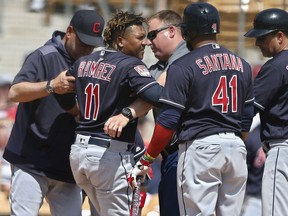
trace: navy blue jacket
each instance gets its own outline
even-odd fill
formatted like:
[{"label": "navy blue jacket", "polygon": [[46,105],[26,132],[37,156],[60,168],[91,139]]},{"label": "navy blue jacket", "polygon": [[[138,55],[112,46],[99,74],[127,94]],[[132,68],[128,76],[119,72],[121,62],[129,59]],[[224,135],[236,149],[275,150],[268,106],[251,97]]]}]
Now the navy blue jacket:
[{"label": "navy blue jacket", "polygon": [[[70,167],[69,159],[70,147],[74,140],[74,132],[76,124],[73,116],[65,112],[58,103],[53,93],[46,97],[29,102],[19,104],[16,116],[16,120],[14,125],[6,148],[4,154],[6,160],[22,169],[54,179],[66,182],[74,183],[73,176]],[[14,79],[13,84],[24,82],[39,82],[51,79],[55,77],[61,72],[69,68],[75,62],[69,56],[61,42],[64,32],[57,31],[53,33],[52,38],[43,46],[31,53],[26,59],[21,69]]]}]

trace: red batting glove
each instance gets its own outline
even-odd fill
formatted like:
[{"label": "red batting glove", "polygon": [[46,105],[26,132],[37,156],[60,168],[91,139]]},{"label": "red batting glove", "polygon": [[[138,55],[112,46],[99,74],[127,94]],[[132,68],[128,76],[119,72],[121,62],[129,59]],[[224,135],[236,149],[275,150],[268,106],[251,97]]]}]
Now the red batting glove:
[{"label": "red batting glove", "polygon": [[141,182],[144,182],[145,180],[145,176],[148,174],[149,168],[154,160],[150,161],[149,161],[145,158],[145,154],[136,164],[130,173],[128,174],[127,179],[129,186],[133,189],[135,189],[137,186],[137,182],[136,178],[139,177],[141,178]]}]

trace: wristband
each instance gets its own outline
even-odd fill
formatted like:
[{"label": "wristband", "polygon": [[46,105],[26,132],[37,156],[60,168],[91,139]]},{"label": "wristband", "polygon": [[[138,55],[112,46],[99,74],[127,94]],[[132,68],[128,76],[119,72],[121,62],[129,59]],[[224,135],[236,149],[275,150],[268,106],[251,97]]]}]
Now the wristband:
[{"label": "wristband", "polygon": [[122,109],[121,114],[129,119],[129,121],[133,120],[133,117],[131,109],[127,107],[126,107]]},{"label": "wristband", "polygon": [[143,159],[147,161],[152,163],[153,162],[155,158],[154,158],[151,156],[146,152],[143,156]]},{"label": "wristband", "polygon": [[54,93],[54,90],[51,84],[51,80],[49,80],[46,85],[45,89],[49,94]]},{"label": "wristband", "polygon": [[151,162],[146,160],[142,157],[140,160],[140,164],[141,163],[138,167],[138,169],[142,170],[144,168],[141,166],[145,166],[150,167],[153,161]]}]

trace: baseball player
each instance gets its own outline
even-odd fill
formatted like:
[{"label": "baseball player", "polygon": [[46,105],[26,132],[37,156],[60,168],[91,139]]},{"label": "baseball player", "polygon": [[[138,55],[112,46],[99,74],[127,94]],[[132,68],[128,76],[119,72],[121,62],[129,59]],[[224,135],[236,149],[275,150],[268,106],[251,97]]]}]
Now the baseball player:
[{"label": "baseball player", "polygon": [[98,46],[101,41],[101,36],[104,25],[103,18],[92,10],[80,10],[74,14],[66,32],[55,31],[49,41],[43,46],[31,53],[26,59],[21,69],[14,79],[12,86],[9,92],[9,98],[15,102],[19,102],[15,122],[7,145],[4,154],[4,158],[12,164],[12,174],[10,195],[11,215],[26,216],[34,216],[38,215],[44,198],[48,201],[51,213],[51,215],[58,215],[80,216],[82,207],[81,189],[75,183],[71,170],[69,160],[70,147],[73,142],[76,123],[73,115],[61,108],[56,98],[58,94],[63,94],[74,90],[73,77],[67,77],[65,72],[59,74],[59,72],[69,68],[80,56],[86,55],[91,53],[96,45]]},{"label": "baseball player", "polygon": [[190,3],[184,10],[183,23],[181,27],[182,34],[187,43],[193,50],[186,55],[173,62],[168,69],[166,83],[160,100],[163,104],[155,126],[151,141],[144,155],[129,174],[129,181],[134,187],[136,176],[146,174],[148,168],[156,157],[168,143],[177,128],[179,148],[179,159],[177,167],[177,184],[180,215],[216,215],[220,216],[239,215],[244,196],[247,176],[246,155],[245,145],[241,137],[246,137],[253,119],[253,89],[252,74],[250,66],[246,61],[217,43],[216,36],[219,31],[220,20],[218,10],[209,3]]},{"label": "baseball player", "polygon": [[[119,12],[108,22],[104,32],[104,39],[109,48],[98,49],[90,55],[79,59],[67,73],[75,78],[77,102],[80,110],[80,115],[78,125],[76,129],[76,136],[75,143],[72,145],[70,155],[70,163],[74,177],[78,185],[83,188],[99,214],[100,215],[129,215],[131,203],[131,199],[132,191],[127,182],[126,176],[131,169],[134,163],[132,149],[134,144],[137,121],[133,116],[132,112],[127,106],[133,102],[138,96],[153,104],[157,104],[163,88],[152,77],[144,63],[140,60],[143,56],[146,43],[146,33],[144,27],[145,19],[138,15],[127,12]],[[112,139],[104,132],[103,128],[104,124],[109,117],[120,112],[131,120],[119,138]],[[70,106],[75,105],[71,102]]]},{"label": "baseball player", "polygon": [[256,111],[259,111],[261,123],[261,139],[266,150],[269,150],[266,157],[262,182],[262,215],[267,216],[278,215],[276,216],[287,215],[288,209],[287,202],[288,204],[287,192],[288,194],[287,170],[288,162],[287,158],[288,150],[288,90],[288,66],[287,62],[288,56],[288,13],[283,9],[270,8],[262,11],[256,15],[254,19],[253,28],[244,35],[247,37],[256,37],[256,44],[260,49],[264,57],[272,57],[262,67],[256,77],[254,85],[255,101],[254,103]]},{"label": "baseball player", "polygon": [[[171,10],[162,10],[148,18],[148,25],[147,44],[151,49],[158,60],[158,62],[150,67],[149,70],[154,78],[163,85],[165,84],[166,74],[167,69],[172,62],[189,52],[183,39],[181,33],[180,24],[182,21],[181,16],[177,13]],[[177,187],[176,176],[178,157],[178,148],[176,143],[171,141],[171,145],[167,146],[161,153],[163,159],[161,162],[161,179],[159,185],[158,194],[159,198],[160,214],[164,216],[175,216],[180,215],[178,206]],[[109,118],[109,125],[114,125],[109,128],[107,123],[104,125],[106,126],[105,130],[109,135],[109,133],[113,134],[113,130],[119,132],[117,126],[117,120],[119,123],[120,115]],[[156,119],[158,108],[153,109],[154,118]],[[141,105],[137,111],[144,108]],[[133,108],[133,105],[128,106]]]}]

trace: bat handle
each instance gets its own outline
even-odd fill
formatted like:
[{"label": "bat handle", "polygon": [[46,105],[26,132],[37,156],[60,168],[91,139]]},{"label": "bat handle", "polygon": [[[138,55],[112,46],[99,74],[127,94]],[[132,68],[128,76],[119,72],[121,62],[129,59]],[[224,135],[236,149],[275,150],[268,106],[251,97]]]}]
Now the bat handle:
[{"label": "bat handle", "polygon": [[134,191],[133,194],[132,204],[131,208],[131,212],[130,216],[138,216],[140,201],[140,192],[141,182],[141,178],[138,178],[137,181],[137,186]]}]

